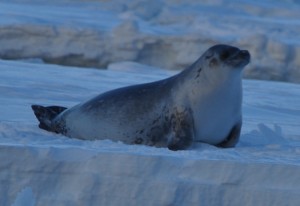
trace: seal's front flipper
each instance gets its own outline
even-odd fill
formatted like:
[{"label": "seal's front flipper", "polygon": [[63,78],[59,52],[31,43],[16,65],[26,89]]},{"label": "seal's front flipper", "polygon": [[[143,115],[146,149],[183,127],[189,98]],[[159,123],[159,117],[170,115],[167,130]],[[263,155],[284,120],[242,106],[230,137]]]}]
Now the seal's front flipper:
[{"label": "seal's front flipper", "polygon": [[226,148],[230,148],[234,147],[237,143],[239,139],[241,130],[242,123],[241,121],[234,126],[233,127],[228,135],[225,140],[217,145],[216,145],[217,147]]},{"label": "seal's front flipper", "polygon": [[68,108],[57,106],[53,106],[45,107],[38,105],[33,105],[31,106],[33,110],[35,115],[39,121],[40,122],[39,127],[42,129],[49,131],[56,132],[52,130],[51,125],[52,120],[59,114]]},{"label": "seal's front flipper", "polygon": [[193,126],[194,128],[193,120],[190,109],[186,109],[180,112],[177,111],[172,114],[171,119],[171,123],[172,137],[169,139],[168,144],[168,149],[175,151],[178,150],[183,150],[188,148],[192,144],[194,137]]}]

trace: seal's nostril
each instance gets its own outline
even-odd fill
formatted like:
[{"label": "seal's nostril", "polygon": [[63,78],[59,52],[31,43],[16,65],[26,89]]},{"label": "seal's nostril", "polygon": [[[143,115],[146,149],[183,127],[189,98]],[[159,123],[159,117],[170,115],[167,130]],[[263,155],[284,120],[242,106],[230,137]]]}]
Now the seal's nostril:
[{"label": "seal's nostril", "polygon": [[243,57],[247,57],[250,58],[250,53],[246,50],[242,50],[239,52],[239,56]]},{"label": "seal's nostril", "polygon": [[248,54],[250,53],[246,50],[241,50],[240,53],[243,54]]}]

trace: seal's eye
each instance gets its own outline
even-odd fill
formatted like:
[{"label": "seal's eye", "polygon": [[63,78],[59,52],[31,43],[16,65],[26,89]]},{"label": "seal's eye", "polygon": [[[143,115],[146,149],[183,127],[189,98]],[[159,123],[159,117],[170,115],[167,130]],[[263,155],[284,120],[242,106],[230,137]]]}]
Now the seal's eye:
[{"label": "seal's eye", "polygon": [[228,51],[223,51],[220,56],[221,61],[222,60],[225,60],[230,57],[230,52]]}]

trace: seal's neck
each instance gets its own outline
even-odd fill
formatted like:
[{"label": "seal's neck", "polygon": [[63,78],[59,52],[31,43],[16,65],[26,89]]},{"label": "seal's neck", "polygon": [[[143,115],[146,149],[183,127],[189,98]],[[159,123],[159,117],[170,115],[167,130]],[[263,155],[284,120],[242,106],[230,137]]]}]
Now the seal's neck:
[{"label": "seal's neck", "polygon": [[230,98],[236,96],[237,99],[242,98],[242,72],[238,70],[229,71],[228,74],[225,73],[218,76],[212,73],[206,71],[199,66],[199,69],[195,68],[188,68],[180,73],[177,78],[177,79],[181,81],[177,81],[179,90],[181,90],[178,95],[180,94],[180,98],[195,99],[192,101],[197,101],[196,99],[200,96],[212,96],[210,95],[224,96],[225,99]]}]

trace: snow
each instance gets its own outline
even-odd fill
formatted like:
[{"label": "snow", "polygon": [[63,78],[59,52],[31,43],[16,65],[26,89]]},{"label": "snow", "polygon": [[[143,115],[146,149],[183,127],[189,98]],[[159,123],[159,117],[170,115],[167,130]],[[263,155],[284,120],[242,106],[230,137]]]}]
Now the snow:
[{"label": "snow", "polygon": [[[0,205],[20,205],[26,201],[26,205],[168,205],[250,205],[294,205],[299,202],[300,164],[299,158],[300,150],[300,137],[299,133],[300,119],[300,85],[284,83],[244,80],[244,123],[240,142],[235,149],[220,149],[204,144],[198,144],[189,150],[173,152],[167,149],[136,145],[126,145],[120,142],[105,141],[85,141],[73,139],[41,130],[37,126],[37,122],[29,105],[35,104],[71,106],[104,91],[126,85],[157,80],[171,75],[170,71],[161,70],[157,68],[152,70],[152,74],[145,72],[148,68],[128,62],[111,66],[113,70],[82,69],[36,63],[0,60],[1,73],[0,130],[0,166],[1,190],[2,194]],[[123,72],[122,67],[132,70]]]},{"label": "snow", "polygon": [[[299,11],[300,4],[297,0],[275,1],[230,1],[224,0],[202,1],[160,0],[150,1],[75,1],[1,0],[0,5],[0,57],[7,60],[0,60],[0,205],[164,205],[298,205],[300,201],[300,84],[254,80],[244,80],[243,123],[241,139],[236,148],[221,149],[205,144],[196,144],[190,150],[173,152],[167,149],[136,145],[129,145],[108,140],[96,141],[83,141],[44,131],[37,127],[38,123],[30,107],[31,104],[58,105],[70,107],[102,92],[128,85],[153,81],[171,76],[199,57],[204,50],[216,43],[229,43],[249,50],[252,55],[252,62],[244,71],[246,77],[294,82],[300,82]],[[75,66],[108,68],[104,70],[92,68],[80,68]]]},{"label": "snow", "polygon": [[245,73],[245,77],[249,78],[295,82],[300,82],[300,40],[299,36],[300,28],[300,1],[244,0],[224,0],[202,1],[163,0],[144,1],[137,0],[129,1],[116,0],[110,1],[91,1],[69,0],[59,1],[13,0],[0,2],[0,45],[0,57],[6,59],[39,58],[48,63],[76,66],[105,68],[111,63],[126,61],[134,61],[152,66],[174,70],[181,70],[190,64],[209,47],[217,43],[225,43],[248,49],[252,55],[253,59],[249,69]]}]

